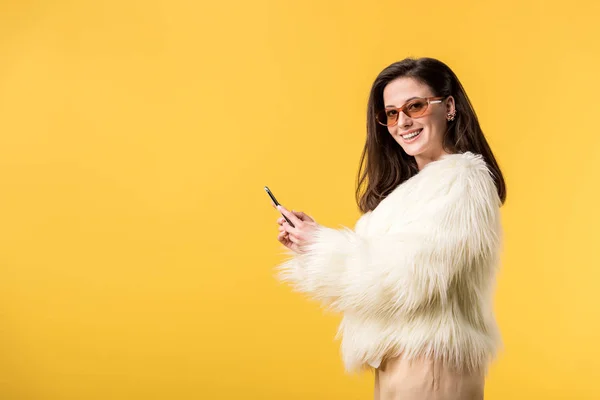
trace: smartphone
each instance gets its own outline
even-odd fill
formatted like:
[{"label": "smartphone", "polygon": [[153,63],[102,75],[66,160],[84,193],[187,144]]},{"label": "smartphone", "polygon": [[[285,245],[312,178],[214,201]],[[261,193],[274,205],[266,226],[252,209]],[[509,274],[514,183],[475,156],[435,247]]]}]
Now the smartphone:
[{"label": "smartphone", "polygon": [[[268,194],[275,205],[278,206],[280,205],[270,190],[266,185],[264,188],[267,193]],[[290,226],[295,227],[293,223],[284,215],[282,213],[282,215],[285,219],[290,225]]]}]

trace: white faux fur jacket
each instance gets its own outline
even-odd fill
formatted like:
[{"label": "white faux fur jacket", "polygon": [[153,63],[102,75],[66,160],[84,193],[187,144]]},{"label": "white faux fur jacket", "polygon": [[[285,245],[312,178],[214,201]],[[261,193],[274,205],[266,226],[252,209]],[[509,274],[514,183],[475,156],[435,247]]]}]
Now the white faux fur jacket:
[{"label": "white faux fur jacket", "polygon": [[482,156],[468,152],[448,155],[426,165],[419,173],[400,185],[373,210],[364,214],[356,223],[355,231],[345,228],[339,230],[323,227],[317,230],[316,239],[304,253],[295,255],[278,267],[280,278],[331,308],[344,314],[338,333],[342,340],[341,351],[347,371],[351,372],[370,367],[378,368],[384,357],[402,356],[410,359],[422,356],[443,360],[463,370],[486,370],[500,343],[500,337],[493,313],[492,298],[501,245],[500,200],[491,174]]}]

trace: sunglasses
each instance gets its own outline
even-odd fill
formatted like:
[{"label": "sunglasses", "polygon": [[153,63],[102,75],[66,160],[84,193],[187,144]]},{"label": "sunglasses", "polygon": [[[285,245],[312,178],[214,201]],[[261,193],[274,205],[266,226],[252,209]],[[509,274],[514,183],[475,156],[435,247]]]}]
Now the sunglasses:
[{"label": "sunglasses", "polygon": [[429,97],[427,98],[416,98],[409,101],[399,108],[394,108],[390,107],[376,113],[376,119],[379,124],[390,127],[396,125],[398,121],[400,112],[404,112],[409,118],[417,118],[423,116],[426,112],[431,104],[441,103],[445,97]]}]

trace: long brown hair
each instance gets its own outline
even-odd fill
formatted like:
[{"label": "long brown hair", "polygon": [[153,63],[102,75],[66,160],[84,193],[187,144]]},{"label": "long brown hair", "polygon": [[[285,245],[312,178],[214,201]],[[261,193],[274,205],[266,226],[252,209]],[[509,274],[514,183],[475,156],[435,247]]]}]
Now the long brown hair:
[{"label": "long brown hair", "polygon": [[386,127],[377,123],[375,116],[377,112],[384,108],[383,93],[385,87],[393,80],[400,77],[411,77],[429,86],[432,90],[434,96],[454,96],[456,112],[455,121],[448,121],[448,128],[443,137],[443,148],[450,153],[463,153],[468,151],[482,155],[493,175],[500,199],[503,204],[507,196],[504,178],[480,126],[477,116],[463,87],[454,72],[444,63],[432,58],[406,58],[385,68],[374,81],[369,97],[367,115],[367,139],[360,160],[356,191],[356,199],[360,210],[364,213],[372,210],[397,186],[418,173],[418,168],[415,158],[405,153],[401,146],[392,138]]}]

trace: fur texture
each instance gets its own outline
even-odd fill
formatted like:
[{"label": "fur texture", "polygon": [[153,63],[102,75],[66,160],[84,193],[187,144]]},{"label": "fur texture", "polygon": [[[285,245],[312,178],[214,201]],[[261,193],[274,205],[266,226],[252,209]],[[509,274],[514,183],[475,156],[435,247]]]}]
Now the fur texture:
[{"label": "fur texture", "polygon": [[356,222],[355,230],[320,227],[316,239],[303,254],[294,255],[278,267],[280,279],[291,283],[296,290],[306,293],[329,308],[344,314],[338,333],[342,340],[342,355],[347,371],[353,372],[369,366],[378,367],[383,357],[402,355],[409,359],[421,356],[434,357],[466,370],[485,370],[501,342],[492,309],[492,294],[501,245],[500,202],[494,182],[482,156],[468,153],[447,155],[428,164],[416,175],[399,186],[371,212],[365,214]]}]

